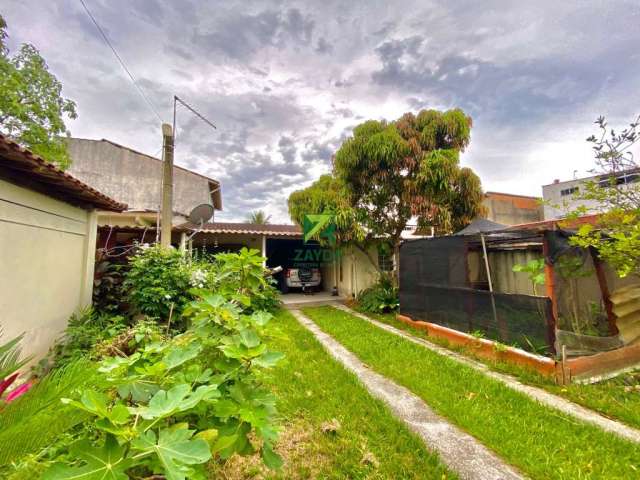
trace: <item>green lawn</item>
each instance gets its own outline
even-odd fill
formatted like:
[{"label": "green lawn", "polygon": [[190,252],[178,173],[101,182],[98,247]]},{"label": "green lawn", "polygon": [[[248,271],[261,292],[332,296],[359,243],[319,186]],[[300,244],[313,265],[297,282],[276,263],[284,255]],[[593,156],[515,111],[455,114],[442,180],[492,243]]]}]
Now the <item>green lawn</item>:
[{"label": "green lawn", "polygon": [[516,377],[522,382],[530,385],[539,387],[598,412],[607,417],[619,420],[635,428],[640,428],[640,371],[624,374],[612,379],[594,384],[574,384],[563,386],[557,385],[552,379],[540,375],[533,371],[509,363],[492,361],[478,357],[470,350],[466,348],[452,345],[445,341],[430,337],[424,331],[416,329],[396,319],[394,314],[367,314],[371,317],[417,336],[446,347],[482,362],[495,371],[509,374]]},{"label": "green lawn", "polygon": [[283,470],[277,473],[267,471],[257,458],[234,457],[225,467],[211,472],[211,478],[225,478],[230,479],[255,478],[392,479],[445,479],[458,478],[442,465],[435,454],[428,452],[421,441],[393,416],[383,403],[371,397],[355,377],[330,357],[309,332],[298,324],[290,313],[284,310],[278,313],[276,320],[282,332],[281,337],[272,342],[271,347],[286,354],[286,360],[276,367],[268,380],[278,398],[278,408],[284,427],[276,448],[285,459]]},{"label": "green lawn", "polygon": [[636,445],[542,405],[471,368],[435,353],[398,336],[382,330],[359,318],[331,307],[303,309],[321,328],[339,341],[373,369],[411,390],[422,398],[435,410],[477,438],[505,459],[533,478],[546,479],[613,479],[640,478],[640,448]]}]

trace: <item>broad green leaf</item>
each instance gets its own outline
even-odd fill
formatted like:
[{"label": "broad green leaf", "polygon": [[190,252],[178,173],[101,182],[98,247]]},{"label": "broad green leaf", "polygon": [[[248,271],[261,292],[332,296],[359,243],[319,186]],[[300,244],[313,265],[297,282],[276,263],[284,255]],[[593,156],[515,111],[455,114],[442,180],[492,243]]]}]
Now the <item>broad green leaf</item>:
[{"label": "broad green leaf", "polygon": [[202,346],[198,341],[193,341],[187,345],[174,348],[172,348],[163,360],[167,368],[168,369],[172,369],[196,357],[202,350]]},{"label": "broad green leaf", "polygon": [[242,344],[248,348],[254,348],[260,344],[260,338],[254,330],[250,329],[243,329],[239,332]]},{"label": "broad green leaf", "polygon": [[73,445],[70,455],[86,462],[81,466],[71,466],[60,463],[55,464],[45,472],[42,478],[44,480],[125,480],[129,478],[125,471],[132,466],[132,460],[124,456],[125,447],[119,445],[113,436],[108,435],[103,447],[97,448],[92,446],[88,440],[83,440]]},{"label": "broad green leaf", "polygon": [[109,399],[104,393],[88,390],[83,393],[79,402],[77,401],[65,398],[61,399],[63,403],[68,404],[102,418],[108,417],[109,413],[107,406]]},{"label": "broad green leaf", "polygon": [[203,300],[208,304],[213,307],[220,307],[225,304],[225,300],[223,296],[219,295],[220,294],[207,293],[202,296]]},{"label": "broad green leaf", "polygon": [[272,446],[267,442],[265,442],[262,449],[262,457],[264,462],[266,466],[272,469],[279,469],[283,466],[283,461],[281,457],[277,453],[273,451]]},{"label": "broad green leaf", "polygon": [[274,366],[284,357],[284,353],[272,351],[268,351],[253,360],[253,364],[265,368],[269,368]]},{"label": "broad green leaf", "polygon": [[130,407],[131,413],[140,414],[142,418],[148,420],[167,417],[179,412],[185,411],[195,407],[200,401],[216,398],[220,395],[216,385],[205,385],[198,387],[193,393],[190,386],[186,384],[181,384],[172,388],[168,391],[162,390],[158,391],[150,400],[148,406],[136,407]]},{"label": "broad green leaf", "polygon": [[158,438],[152,429],[131,442],[132,448],[144,453],[153,453],[157,456],[159,463],[163,469],[167,480],[184,480],[190,469],[186,466],[204,463],[212,457],[209,446],[203,438],[192,438],[193,433],[191,429],[161,429]]},{"label": "broad green leaf", "polygon": [[255,324],[259,326],[265,326],[273,317],[274,316],[270,313],[265,311],[256,311],[258,312],[254,312],[251,316],[251,321]]},{"label": "broad green leaf", "polygon": [[138,402],[146,402],[159,390],[159,386],[155,383],[144,379],[144,377],[132,377],[132,380],[118,386],[118,393],[121,398],[127,398],[130,396],[133,401]]}]

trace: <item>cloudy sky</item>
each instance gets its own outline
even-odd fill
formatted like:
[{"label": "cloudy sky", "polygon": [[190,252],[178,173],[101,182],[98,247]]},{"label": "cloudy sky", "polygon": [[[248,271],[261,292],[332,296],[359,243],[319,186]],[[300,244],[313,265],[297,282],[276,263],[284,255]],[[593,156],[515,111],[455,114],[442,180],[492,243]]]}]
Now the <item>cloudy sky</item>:
[{"label": "cloudy sky", "polygon": [[[358,123],[371,118],[395,119],[407,110],[461,108],[473,117],[472,141],[461,161],[480,175],[485,190],[540,195],[542,185],[583,173],[591,167],[592,156],[584,139],[595,130],[591,122],[601,113],[620,126],[640,112],[640,1],[427,1],[284,1],[84,0],[165,121],[170,121],[173,93],[186,100],[219,126],[215,132],[182,108],[178,113],[176,163],[222,180],[224,209],[217,219],[242,220],[248,211],[263,208],[277,221],[287,221],[286,200],[290,192],[305,186],[330,169],[330,157]],[[68,124],[74,137],[106,138],[153,155],[160,152],[161,138],[159,121],[135,89],[77,0],[4,0],[0,12],[7,19],[11,50],[26,41],[38,47],[64,86],[64,95],[77,102],[79,118]]]}]

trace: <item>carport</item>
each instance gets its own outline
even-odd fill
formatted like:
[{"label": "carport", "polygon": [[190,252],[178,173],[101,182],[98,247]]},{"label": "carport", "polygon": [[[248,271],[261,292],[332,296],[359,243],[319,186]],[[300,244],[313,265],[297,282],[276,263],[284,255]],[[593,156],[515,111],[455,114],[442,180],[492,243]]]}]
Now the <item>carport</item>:
[{"label": "carport", "polygon": [[[215,253],[229,251],[237,251],[243,247],[259,250],[266,259],[266,266],[273,268],[279,266],[290,268],[305,264],[309,266],[315,264],[319,268],[322,261],[319,251],[319,246],[313,243],[305,244],[303,240],[302,230],[297,225],[273,224],[226,223],[216,222],[204,224],[201,229],[196,225],[188,223],[179,227],[183,232],[192,231],[197,231],[189,242],[189,248],[196,249],[201,249],[210,253]],[[183,237],[187,239],[188,233],[182,233]],[[323,281],[323,288],[330,288]]]}]

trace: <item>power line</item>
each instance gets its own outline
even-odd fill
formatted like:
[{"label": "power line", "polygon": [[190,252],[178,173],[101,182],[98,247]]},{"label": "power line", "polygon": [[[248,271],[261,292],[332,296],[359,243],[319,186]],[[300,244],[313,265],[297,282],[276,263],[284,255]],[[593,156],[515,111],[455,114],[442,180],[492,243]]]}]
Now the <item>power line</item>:
[{"label": "power line", "polygon": [[137,83],[134,77],[127,67],[122,59],[92,14],[83,0],[79,0],[88,15],[102,36],[103,39],[110,48],[122,67],[125,71],[140,94],[144,99],[160,122],[162,123],[163,121],[158,112],[148,97]]}]

